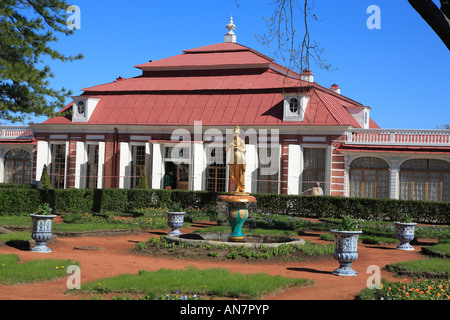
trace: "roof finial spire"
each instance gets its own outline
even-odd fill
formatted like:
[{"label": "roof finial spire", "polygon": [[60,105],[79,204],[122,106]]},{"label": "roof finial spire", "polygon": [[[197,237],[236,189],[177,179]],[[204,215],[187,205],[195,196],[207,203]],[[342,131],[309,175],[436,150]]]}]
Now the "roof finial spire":
[{"label": "roof finial spire", "polygon": [[225,35],[225,42],[228,43],[236,43],[236,36],[234,32],[234,31],[236,28],[236,26],[234,25],[232,16],[231,16],[229,24],[226,25],[226,28],[230,31],[226,34]]}]

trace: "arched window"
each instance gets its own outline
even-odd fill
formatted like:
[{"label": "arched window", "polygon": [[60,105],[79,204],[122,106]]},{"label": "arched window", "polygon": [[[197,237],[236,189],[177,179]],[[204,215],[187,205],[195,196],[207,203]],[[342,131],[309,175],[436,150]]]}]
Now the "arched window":
[{"label": "arched window", "polygon": [[355,160],[351,163],[350,170],[350,196],[353,197],[382,198],[389,198],[389,166],[386,161],[378,158],[370,157],[363,157]]},{"label": "arched window", "polygon": [[30,153],[24,150],[20,149],[15,149],[8,152],[5,156],[4,177],[5,177],[4,181],[5,183],[22,184],[30,184],[32,177],[32,168],[31,157]]},{"label": "arched window", "polygon": [[450,163],[442,160],[424,159],[415,159],[406,161],[400,166],[400,199],[409,200],[449,201],[450,201]]},{"label": "arched window", "polygon": [[298,99],[294,98],[291,98],[289,102],[289,108],[291,113],[298,113],[299,106],[299,102]]}]

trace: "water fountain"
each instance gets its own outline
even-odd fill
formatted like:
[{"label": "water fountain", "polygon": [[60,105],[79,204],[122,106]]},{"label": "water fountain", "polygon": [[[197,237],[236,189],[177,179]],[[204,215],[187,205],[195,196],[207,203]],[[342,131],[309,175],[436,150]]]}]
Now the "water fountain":
[{"label": "water fountain", "polygon": [[231,178],[235,185],[236,189],[228,194],[219,196],[216,203],[225,205],[225,212],[231,227],[231,234],[220,232],[209,232],[190,234],[185,234],[177,236],[166,236],[167,241],[179,243],[188,243],[194,245],[201,243],[203,244],[220,246],[224,244],[257,248],[262,245],[269,247],[275,247],[285,243],[294,244],[305,244],[304,240],[295,237],[267,235],[263,236],[259,235],[250,235],[244,236],[242,232],[242,228],[249,215],[248,207],[250,203],[256,203],[256,198],[244,192],[245,186],[245,173],[246,165],[245,154],[246,150],[244,141],[239,136],[240,130],[237,125],[234,130],[234,141],[227,147],[227,151],[231,149],[233,157],[230,157],[229,170]]}]

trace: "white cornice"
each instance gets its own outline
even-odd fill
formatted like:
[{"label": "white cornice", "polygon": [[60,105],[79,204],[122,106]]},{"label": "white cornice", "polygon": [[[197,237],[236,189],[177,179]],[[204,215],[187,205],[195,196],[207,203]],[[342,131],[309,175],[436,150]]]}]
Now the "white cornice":
[{"label": "white cornice", "polygon": [[[194,134],[194,125],[185,126],[165,125],[117,125],[83,124],[33,124],[32,127],[36,135],[44,133],[63,133],[67,134],[72,133],[114,133],[116,128],[119,133],[142,134],[170,134],[177,129],[186,129]],[[239,126],[245,131],[252,129],[258,132],[265,129],[270,134],[270,130],[278,130],[279,134],[290,135],[341,135],[351,128],[347,126],[324,126],[316,125],[312,126],[300,125],[254,126]],[[234,125],[213,126],[203,125],[201,127],[202,133],[209,129],[217,129],[225,134],[227,129],[233,129]]]}]

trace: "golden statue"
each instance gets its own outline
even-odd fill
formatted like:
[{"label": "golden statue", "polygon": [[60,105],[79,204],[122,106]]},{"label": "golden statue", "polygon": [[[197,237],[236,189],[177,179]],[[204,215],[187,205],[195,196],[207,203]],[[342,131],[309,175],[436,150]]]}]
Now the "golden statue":
[{"label": "golden statue", "polygon": [[246,162],[245,155],[246,151],[245,142],[239,137],[240,131],[239,127],[237,125],[234,130],[234,137],[233,142],[227,148],[227,152],[231,147],[233,148],[230,159],[229,166],[230,172],[230,176],[234,183],[236,187],[235,193],[243,193],[245,188],[245,178]]}]

